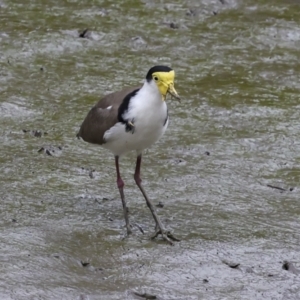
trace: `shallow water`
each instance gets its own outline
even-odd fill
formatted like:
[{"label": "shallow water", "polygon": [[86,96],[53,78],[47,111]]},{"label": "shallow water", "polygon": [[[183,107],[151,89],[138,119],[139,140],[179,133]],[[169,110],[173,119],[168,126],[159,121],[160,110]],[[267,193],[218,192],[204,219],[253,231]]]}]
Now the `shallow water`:
[{"label": "shallow water", "polygon": [[[197,1],[63,1],[0,1],[0,212],[1,235],[0,299],[138,299],[133,292],[154,294],[159,299],[300,299],[300,277],[281,268],[284,260],[292,261],[299,269],[299,193],[300,166],[299,79],[300,13],[298,1]],[[154,229],[154,222],[146,205],[132,178],[135,161],[134,153],[121,159],[121,170],[125,183],[131,223],[137,223],[145,232],[144,236],[136,227],[132,237],[124,239],[125,233],[123,214],[115,177],[113,156],[102,148],[77,140],[75,135],[90,107],[104,94],[141,82],[149,68],[156,64],[168,64],[176,70],[176,88],[183,99],[181,103],[169,99],[170,124],[165,137],[144,154],[142,176],[145,187],[154,204],[163,203],[164,207],[157,210],[164,223],[181,241],[172,247],[161,241],[148,240]],[[90,28],[89,38],[78,38],[78,32]],[[43,136],[37,138],[31,130],[39,130]],[[241,265],[231,269],[225,262]],[[38,149],[49,149],[51,156]],[[83,268],[81,261],[90,264]],[[267,186],[281,187],[284,191]]]}]

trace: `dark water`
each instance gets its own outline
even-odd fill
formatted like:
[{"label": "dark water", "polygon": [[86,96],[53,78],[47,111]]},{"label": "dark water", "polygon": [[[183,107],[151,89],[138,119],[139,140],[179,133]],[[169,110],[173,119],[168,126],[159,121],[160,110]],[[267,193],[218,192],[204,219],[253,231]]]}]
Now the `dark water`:
[{"label": "dark water", "polygon": [[[154,294],[159,299],[300,299],[300,277],[282,269],[283,260],[288,260],[299,268],[299,213],[300,146],[299,93],[300,1],[117,1],[0,1],[0,219],[1,299],[138,299],[133,292]],[[143,236],[136,227],[132,237],[126,239],[121,203],[116,185],[113,158],[106,150],[77,140],[75,135],[88,110],[104,94],[141,82],[149,68],[157,64],[168,64],[176,70],[176,88],[183,99],[182,103],[168,100],[171,121],[165,137],[145,153],[142,173],[145,187],[154,203],[164,202],[164,206],[158,212],[166,226],[183,240],[172,248],[161,241],[150,241],[149,237],[154,229],[154,222],[146,205],[132,178],[135,160],[134,153],[121,159],[121,170],[125,182],[131,222],[139,224],[145,232]],[[88,38],[78,38],[78,30],[91,29]],[[43,147],[53,155],[37,151]],[[227,264],[240,265],[236,268],[230,268]],[[90,264],[83,267],[81,262]]]}]

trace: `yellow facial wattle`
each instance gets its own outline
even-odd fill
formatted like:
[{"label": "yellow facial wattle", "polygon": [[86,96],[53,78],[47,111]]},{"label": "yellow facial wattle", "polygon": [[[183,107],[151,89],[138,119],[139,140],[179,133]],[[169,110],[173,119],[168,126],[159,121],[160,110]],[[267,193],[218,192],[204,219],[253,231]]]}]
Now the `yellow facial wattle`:
[{"label": "yellow facial wattle", "polygon": [[162,97],[163,102],[166,98],[167,93],[169,93],[173,96],[179,100],[180,100],[180,98],[174,87],[174,85],[175,73],[174,70],[167,72],[156,72],[152,74],[152,77],[156,84],[162,96]]}]

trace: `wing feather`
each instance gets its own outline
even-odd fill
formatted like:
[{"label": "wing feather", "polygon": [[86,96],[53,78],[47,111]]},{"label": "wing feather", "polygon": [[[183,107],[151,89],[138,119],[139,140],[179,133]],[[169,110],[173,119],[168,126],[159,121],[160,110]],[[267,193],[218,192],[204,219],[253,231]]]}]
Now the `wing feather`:
[{"label": "wing feather", "polygon": [[83,122],[77,135],[78,139],[80,136],[84,141],[95,144],[99,144],[101,145],[105,143],[104,136],[105,132],[115,125],[118,121],[118,111],[120,106],[123,102],[127,95],[140,87],[134,87],[126,88],[120,91],[106,95],[101,99],[96,104],[89,112]]}]

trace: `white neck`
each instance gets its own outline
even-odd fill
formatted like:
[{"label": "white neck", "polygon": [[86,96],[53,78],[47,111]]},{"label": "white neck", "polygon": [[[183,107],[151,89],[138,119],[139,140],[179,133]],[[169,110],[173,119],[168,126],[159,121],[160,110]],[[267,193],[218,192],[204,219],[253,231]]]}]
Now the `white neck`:
[{"label": "white neck", "polygon": [[141,89],[140,92],[142,96],[142,94],[147,95],[148,99],[150,94],[152,96],[150,97],[154,100],[155,99],[160,101],[161,103],[162,101],[162,96],[155,82],[152,79],[149,83],[146,79],[144,83],[144,84]]}]

